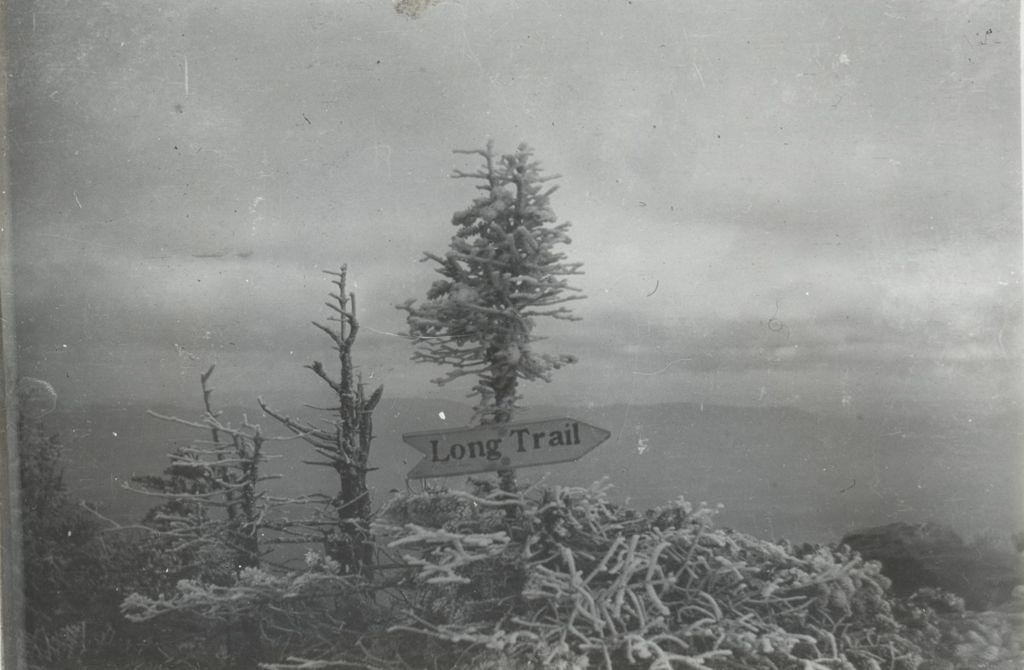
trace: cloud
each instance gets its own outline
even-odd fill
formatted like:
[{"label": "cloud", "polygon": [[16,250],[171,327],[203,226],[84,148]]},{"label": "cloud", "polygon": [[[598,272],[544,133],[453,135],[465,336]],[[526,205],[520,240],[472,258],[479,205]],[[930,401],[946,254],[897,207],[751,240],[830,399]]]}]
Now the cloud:
[{"label": "cloud", "polygon": [[210,360],[238,370],[239,390],[265,376],[296,392],[304,382],[283,369],[322,350],[311,320],[324,317],[327,282],[321,271],[348,262],[364,328],[361,350],[369,370],[398,378],[401,394],[415,395],[440,371],[408,365],[397,302],[422,296],[434,275],[420,254],[443,251],[452,232],[449,217],[475,195],[470,185],[446,177],[467,160],[449,152],[494,138],[504,151],[526,139],[550,171],[564,174],[553,209],[574,224],[568,256],[584,263],[579,324],[540,324],[544,350],[580,353],[582,362],[529,392],[551,398],[715,397],[785,402],[858,384],[884,395],[933,392],[925,382],[947,375],[987,398],[1020,353],[1019,86],[1014,39],[1000,33],[986,42],[970,25],[1017,25],[1012,7],[987,3],[827,8],[794,0],[770,8],[586,3],[439,3],[415,22],[403,19],[387,2],[289,5],[117,3],[32,14],[28,4],[12,8],[11,120],[16,299],[20,359],[39,376],[72,374],[81,393],[159,393]]},{"label": "cloud", "polygon": [[581,362],[560,376],[578,387],[569,392],[592,399],[628,395],[637,402],[702,397],[724,399],[730,395],[745,402],[840,407],[848,393],[858,397],[860,405],[880,406],[888,402],[981,403],[986,409],[1017,406],[1022,390],[1015,376],[1022,351],[1019,283],[1008,283],[987,288],[971,285],[953,293],[941,284],[932,288],[932,310],[908,312],[921,298],[903,303],[876,285],[860,295],[853,293],[822,303],[809,299],[799,285],[782,293],[807,299],[803,306],[784,297],[773,311],[723,317],[691,310],[660,311],[635,304],[631,309],[591,311],[583,322],[548,329],[549,346],[578,355]]}]

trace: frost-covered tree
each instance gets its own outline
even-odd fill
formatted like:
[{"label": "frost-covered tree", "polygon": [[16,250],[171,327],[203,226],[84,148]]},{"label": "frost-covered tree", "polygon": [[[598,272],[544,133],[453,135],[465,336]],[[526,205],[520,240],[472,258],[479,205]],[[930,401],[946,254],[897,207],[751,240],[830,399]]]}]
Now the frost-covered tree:
[{"label": "frost-covered tree", "polygon": [[[222,421],[212,407],[207,382],[213,368],[201,377],[205,412],[200,422],[155,414],[159,419],[210,432],[210,438],[176,450],[163,476],[134,478],[135,490],[164,499],[145,519],[145,527],[179,560],[172,589],[136,590],[124,600],[121,610],[131,622],[167,621],[217,626],[226,633],[226,652],[242,667],[256,667],[257,662],[300,650],[320,650],[340,646],[381,616],[375,604],[373,576],[374,545],[369,526],[371,510],[367,481],[369,448],[373,437],[372,412],[384,392],[382,386],[368,394],[351,358],[358,329],[354,295],[346,292],[346,266],[339,272],[328,272],[337,290],[326,305],[334,311],[327,324],[313,323],[332,339],[340,370],[333,374],[318,360],[307,366],[329,387],[336,398],[326,420],[314,423],[286,416],[259,398],[260,407],[294,434],[282,437],[267,437],[244,417],[238,428]],[[313,446],[318,458],[303,463],[331,468],[338,476],[338,489],[334,494],[315,492],[286,497],[275,496],[260,483],[277,476],[261,475],[261,465],[270,457],[262,451],[268,441],[301,440]],[[294,566],[299,550],[305,550],[305,569]],[[321,544],[323,554],[312,548]]]},{"label": "frost-covered tree", "polygon": [[371,469],[368,464],[373,435],[372,413],[383,395],[383,385],[368,394],[353,362],[352,352],[359,329],[355,294],[346,290],[347,266],[342,265],[340,272],[324,271],[332,277],[336,292],[330,293],[331,301],[325,304],[334,314],[328,318],[329,324],[312,323],[329,337],[337,356],[337,373],[334,377],[319,360],[307,365],[330,389],[337,403],[326,410],[331,416],[326,422],[314,423],[289,417],[274,409],[261,398],[259,402],[262,409],[311,446],[319,460],[303,462],[332,469],[338,477],[338,492],[326,502],[329,510],[324,520],[316,522],[323,532],[326,555],[341,565],[345,573],[352,574],[370,571],[373,560],[373,542],[369,527],[371,512],[371,501],[366,479]]},{"label": "frost-covered tree", "polygon": [[565,303],[583,298],[569,283],[569,276],[581,274],[581,264],[567,261],[559,247],[570,243],[568,222],[559,223],[548,202],[557,187],[548,184],[559,176],[544,176],[531,148],[522,143],[513,154],[497,156],[490,141],[485,149],[455,152],[481,156],[484,164],[474,172],[455,171],[452,177],[476,180],[481,193],[466,210],[455,213],[451,222],[457,229],[444,256],[427,253],[424,260],[434,261],[442,278],[434,282],[422,303],[411,299],[399,307],[406,312],[409,332],[417,347],[412,359],[446,366],[451,370],[434,382],[442,385],[468,375],[477,379],[469,396],[478,398],[477,415],[483,423],[506,423],[513,417],[520,381],[549,380],[552,371],[575,361],[575,356],[540,354],[532,347],[539,338],[533,331],[538,317],[577,320]]},{"label": "frost-covered tree", "polygon": [[[261,466],[268,459],[262,448],[267,440],[258,426],[250,423],[244,416],[239,428],[223,422],[211,403],[212,390],[207,384],[214,369],[212,365],[201,377],[205,412],[200,422],[149,412],[152,416],[170,422],[209,432],[211,437],[176,449],[170,456],[171,463],[162,476],[135,476],[127,489],[159,498],[164,502],[151,510],[143,521],[154,539],[162,544],[164,552],[177,558],[164,570],[179,572],[183,582],[234,588],[251,571],[261,569],[266,551],[260,542],[269,525],[266,517],[274,505],[263,488],[263,483],[278,476],[261,474]],[[199,617],[208,605],[208,597],[185,592],[166,600],[162,594],[154,599],[145,594],[133,593],[122,603],[122,610],[131,621],[144,621],[169,612]],[[258,608],[251,608],[220,620],[226,627],[229,651],[243,667],[250,667],[260,655],[261,640]]]}]

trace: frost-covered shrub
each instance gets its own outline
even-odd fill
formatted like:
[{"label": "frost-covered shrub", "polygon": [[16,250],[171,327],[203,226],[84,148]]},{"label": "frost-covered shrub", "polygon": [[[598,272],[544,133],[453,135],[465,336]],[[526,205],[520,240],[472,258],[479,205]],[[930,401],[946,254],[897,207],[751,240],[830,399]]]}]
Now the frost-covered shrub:
[{"label": "frost-covered shrub", "polygon": [[996,610],[977,612],[965,608],[963,599],[956,595],[933,588],[927,588],[896,602],[895,609],[907,636],[917,642],[922,649],[930,668],[951,667],[969,669],[1015,670],[1021,667],[1024,656],[1024,593],[1018,591],[1014,600]]},{"label": "frost-covered shrub", "polygon": [[[416,571],[420,607],[392,629],[395,635],[421,634],[449,656],[434,661],[442,663],[460,658],[502,659],[507,667],[572,668],[714,668],[916,670],[923,663],[948,663],[950,668],[984,668],[1019,657],[1019,634],[1011,631],[1015,621],[1010,616],[965,617],[955,598],[940,593],[908,604],[891,599],[879,566],[842,547],[771,542],[714,526],[714,510],[679,500],[666,507],[640,514],[610,504],[600,486],[588,489],[558,487],[515,496],[499,491],[481,497],[458,491],[400,495],[386,507],[376,528]],[[511,504],[519,510],[515,516],[502,513]],[[942,597],[950,601],[942,613]]]}]

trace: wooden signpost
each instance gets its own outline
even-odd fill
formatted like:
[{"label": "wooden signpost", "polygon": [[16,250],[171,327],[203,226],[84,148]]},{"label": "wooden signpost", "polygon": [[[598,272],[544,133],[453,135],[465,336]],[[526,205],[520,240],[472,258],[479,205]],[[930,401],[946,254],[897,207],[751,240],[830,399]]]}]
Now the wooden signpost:
[{"label": "wooden signpost", "polygon": [[403,434],[403,440],[425,456],[406,476],[410,479],[457,476],[490,471],[501,471],[577,460],[609,438],[610,432],[571,418],[556,418],[543,420],[409,433]]}]

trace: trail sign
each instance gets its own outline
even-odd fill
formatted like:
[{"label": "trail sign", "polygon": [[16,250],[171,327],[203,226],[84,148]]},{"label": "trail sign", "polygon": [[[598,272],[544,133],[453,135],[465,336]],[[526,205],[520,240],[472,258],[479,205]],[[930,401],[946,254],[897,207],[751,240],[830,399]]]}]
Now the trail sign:
[{"label": "trail sign", "polygon": [[571,418],[557,418],[536,421],[500,424],[402,434],[404,441],[426,456],[406,475],[411,479],[453,476],[550,464],[577,460],[609,438],[610,432]]}]

